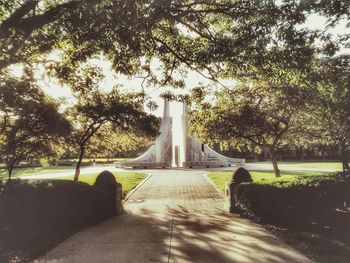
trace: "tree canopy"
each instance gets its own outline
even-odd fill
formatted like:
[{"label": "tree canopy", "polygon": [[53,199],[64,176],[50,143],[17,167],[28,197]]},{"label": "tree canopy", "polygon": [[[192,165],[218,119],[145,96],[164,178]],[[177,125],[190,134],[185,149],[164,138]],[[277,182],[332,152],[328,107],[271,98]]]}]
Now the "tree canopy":
[{"label": "tree canopy", "polygon": [[69,134],[71,128],[70,124],[63,114],[59,112],[58,104],[53,99],[46,96],[37,86],[32,84],[29,80],[7,79],[1,82],[0,89],[0,121],[1,125],[0,142],[0,156],[4,157],[10,178],[14,166],[19,164],[20,162],[29,158],[34,158],[47,157],[53,154],[54,144],[58,142],[60,138]]},{"label": "tree canopy", "polygon": [[79,156],[76,168],[75,181],[77,181],[80,173],[80,165],[85,153],[87,145],[91,139],[102,126],[106,124],[110,124],[116,130],[124,132],[131,132],[142,135],[151,136],[156,136],[158,133],[159,123],[159,119],[152,115],[144,111],[142,96],[133,93],[123,94],[116,88],[109,92],[104,92],[99,90],[95,90],[82,94],[78,98],[78,102],[69,110],[69,114],[74,121],[75,125],[74,134],[72,138],[74,144],[78,145],[79,149]]},{"label": "tree canopy", "polygon": [[[24,0],[13,2],[6,1],[1,10],[0,43],[1,49],[0,68],[19,62],[47,62],[45,55],[55,50],[64,51],[64,72],[68,75],[70,67],[76,68],[78,63],[101,53],[112,62],[114,71],[128,75],[143,74],[152,84],[157,83],[163,85],[184,86],[182,79],[175,76],[175,72],[181,75],[185,74],[186,69],[196,70],[211,79],[254,76],[258,74],[273,74],[302,69],[307,71],[307,65],[314,51],[312,44],[317,34],[302,26],[306,19],[306,14],[311,11],[312,6],[296,2],[255,1],[241,0],[200,1],[192,0],[181,1],[175,0],[165,0],[161,1],[145,0],[128,1],[124,0],[85,0],[55,1]],[[160,65],[161,72],[155,73],[151,64],[155,59]]]},{"label": "tree canopy", "polygon": [[[193,96],[181,96],[175,97],[171,94],[163,94],[168,98],[198,102],[202,113],[196,112],[193,123],[207,140],[222,140],[228,142],[240,138],[240,144],[269,147],[272,155],[300,123],[300,116],[307,118],[320,131],[326,129],[328,133],[322,132],[325,139],[330,141],[329,133],[348,134],[348,128],[337,126],[334,122],[344,124],[346,114],[347,79],[340,74],[349,74],[344,66],[344,59],[331,59],[340,49],[349,46],[349,32],[334,37],[327,31],[343,20],[349,21],[349,2],[338,0],[327,1],[219,0],[164,0],[160,1],[148,0],[20,0],[16,1],[0,0],[0,73],[4,84],[12,81],[7,74],[8,66],[17,63],[29,65],[38,64],[43,65],[49,76],[57,78],[61,84],[67,85],[73,90],[78,102],[69,112],[74,121],[75,135],[73,139],[80,147],[80,158],[84,155],[86,144],[104,124],[113,125],[119,129],[134,132],[138,130],[154,136],[157,120],[143,111],[144,94],[123,94],[116,89],[106,93],[97,88],[103,74],[98,68],[84,65],[92,58],[102,57],[111,62],[113,71],[130,77],[141,76],[150,85],[184,87],[186,75],[192,69],[213,82],[222,79],[236,80],[241,83],[238,87],[234,85],[217,93],[218,101],[215,107],[201,102],[210,89],[193,87]],[[309,16],[313,14],[323,15],[328,19],[326,31],[310,29],[306,23]],[[332,127],[338,131],[326,128],[326,121],[320,121],[326,112],[336,113]],[[208,124],[206,132],[199,128],[198,119]],[[0,124],[5,127],[8,119],[2,117]],[[221,127],[209,126],[209,120]],[[337,69],[341,70],[332,76],[332,72]],[[274,172],[279,173],[276,162]],[[301,111],[308,108],[309,112]]]},{"label": "tree canopy", "polygon": [[348,151],[350,147],[350,56],[344,55],[325,60],[325,58],[317,60],[317,65],[315,75],[313,76],[316,87],[316,92],[313,98],[314,103],[311,104],[307,116],[308,127],[311,134],[325,145],[335,145],[340,148],[343,158],[346,151]]},{"label": "tree canopy", "polygon": [[194,112],[191,119],[192,125],[192,133],[195,133],[205,141],[216,143],[224,144],[238,148],[244,146],[248,146],[251,150],[258,146],[261,150],[265,147],[269,149],[273,163],[276,176],[280,175],[277,163],[276,151],[283,145],[289,142],[288,136],[299,129],[299,115],[305,108],[306,101],[309,96],[309,91],[296,87],[258,81],[258,82],[242,83],[233,90],[225,90],[219,93],[215,105],[205,103]]}]

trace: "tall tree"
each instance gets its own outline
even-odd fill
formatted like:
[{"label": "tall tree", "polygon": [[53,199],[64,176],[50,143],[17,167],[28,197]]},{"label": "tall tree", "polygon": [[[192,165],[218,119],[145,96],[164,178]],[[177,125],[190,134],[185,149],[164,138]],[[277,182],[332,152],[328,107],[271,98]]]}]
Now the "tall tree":
[{"label": "tall tree", "polygon": [[249,83],[242,83],[237,87],[231,90],[226,90],[219,92],[217,100],[214,106],[204,102],[194,113],[191,119],[191,130],[205,141],[215,143],[223,143],[238,148],[241,146],[246,146],[263,148],[266,147],[269,149],[274,170],[276,176],[281,176],[277,161],[277,149],[288,142],[288,135],[297,131],[298,115],[304,107],[309,92],[292,86],[282,86],[274,83],[262,82],[251,82]]},{"label": "tall tree", "polygon": [[74,180],[77,182],[80,174],[80,168],[87,146],[91,139],[102,126],[108,124],[112,125],[114,129],[125,132],[130,131],[142,135],[155,136],[158,132],[159,119],[152,115],[145,112],[143,108],[143,96],[139,94],[123,94],[116,88],[109,92],[104,92],[99,90],[95,90],[81,94],[78,98],[78,102],[69,111],[69,113],[75,123],[75,134],[73,137],[74,142],[78,145],[79,149],[78,163],[77,161]]},{"label": "tall tree", "polygon": [[345,55],[344,55],[332,58],[325,58],[317,60],[315,67],[316,71],[313,77],[314,82],[317,88],[317,92],[313,98],[307,115],[308,119],[310,133],[320,140],[322,144],[335,145],[341,150],[342,159],[346,159],[345,153],[350,150],[350,57]]},{"label": "tall tree", "polygon": [[27,79],[19,80],[9,78],[5,79],[2,78],[0,88],[0,118],[2,125],[1,129],[0,150],[0,154],[5,159],[9,177],[10,178],[15,165],[18,165],[20,161],[30,158],[34,158],[47,157],[54,153],[54,143],[64,136],[68,135],[70,131],[70,124],[63,114],[59,112],[58,105],[53,99],[48,97],[36,86]]}]

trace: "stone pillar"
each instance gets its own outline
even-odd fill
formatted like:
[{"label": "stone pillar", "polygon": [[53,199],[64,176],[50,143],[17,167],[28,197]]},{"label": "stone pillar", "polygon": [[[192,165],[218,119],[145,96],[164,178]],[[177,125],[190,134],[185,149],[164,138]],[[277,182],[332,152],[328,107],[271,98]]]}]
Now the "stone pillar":
[{"label": "stone pillar", "polygon": [[164,106],[163,117],[160,129],[160,134],[156,141],[156,163],[170,163],[171,165],[172,159],[172,120],[170,116],[170,111],[169,102],[168,100],[164,100]]},{"label": "stone pillar", "polygon": [[181,133],[182,138],[180,148],[180,166],[183,166],[183,163],[188,161],[188,151],[190,150],[188,146],[187,129],[187,105],[184,101],[183,103],[183,110],[181,118],[181,125],[182,135]]}]

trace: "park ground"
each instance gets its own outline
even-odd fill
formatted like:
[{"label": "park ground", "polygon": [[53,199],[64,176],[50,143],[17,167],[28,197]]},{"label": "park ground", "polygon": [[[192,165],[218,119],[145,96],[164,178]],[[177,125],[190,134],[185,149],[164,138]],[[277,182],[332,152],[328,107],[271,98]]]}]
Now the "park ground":
[{"label": "park ground", "polygon": [[[282,176],[284,171],[290,172],[295,171],[296,175],[299,171],[303,172],[308,171],[310,172],[325,173],[340,171],[342,166],[340,162],[279,162],[279,166],[282,171]],[[59,177],[63,177],[70,174],[74,174],[74,166],[71,165],[65,166],[33,167],[34,168],[20,168],[14,169],[12,177],[20,177],[37,176],[42,179],[45,177],[50,178]],[[273,169],[270,162],[266,161],[267,162],[250,162],[246,164],[247,170],[265,171],[269,171],[270,174]],[[91,166],[92,160],[88,160],[85,164],[86,166],[82,169],[86,171],[95,171],[97,172],[103,169],[117,171],[119,170],[109,163],[101,165],[98,164],[95,168]],[[4,178],[7,176],[7,172],[5,168],[0,168],[0,178]],[[107,161],[107,159],[101,159],[101,162]]]},{"label": "park ground", "polygon": [[[271,224],[264,224],[264,227],[274,234],[299,251],[318,262],[347,262],[350,254],[350,239],[345,238],[339,239],[337,233],[328,229],[321,231],[314,229],[300,229]],[[294,184],[304,184],[314,180],[320,179],[331,176],[330,173],[340,171],[342,164],[335,162],[281,162],[280,167],[282,174],[282,178],[275,178],[272,169],[272,165],[268,162],[247,163],[247,168],[251,171],[253,179],[256,183],[274,185],[278,187],[287,187]],[[132,170],[124,171],[113,166],[105,165],[106,166],[98,165],[95,167],[83,167],[80,180],[91,185],[100,171],[105,170],[109,170],[113,172],[118,182],[122,184],[124,196],[131,190],[137,186],[151,171],[147,170],[137,171]],[[53,166],[55,167],[37,168],[23,168],[14,170],[14,176],[29,179],[54,179],[73,180],[74,167],[70,166]],[[222,168],[218,169],[208,169],[209,173],[208,178],[222,190],[225,183],[231,179],[232,175],[232,168]],[[1,169],[0,176],[6,178],[6,172]],[[163,173],[167,170],[160,170],[156,173]]]},{"label": "park ground", "polygon": [[149,171],[153,175],[135,191],[124,204],[126,212],[119,216],[110,218],[95,226],[87,228],[72,236],[40,258],[38,262],[54,261],[59,262],[116,262],[121,263],[142,262],[214,263],[269,262],[273,263],[292,262],[310,262],[306,257],[277,238],[259,225],[235,215],[229,213],[224,210],[224,198],[209,182],[203,175],[207,173],[206,169],[158,169]]},{"label": "park ground", "polygon": [[[322,219],[320,218],[306,225],[293,225],[270,222],[268,223],[259,222],[267,229],[293,247],[315,261],[325,263],[331,262],[344,263],[349,262],[350,254],[350,213],[349,209],[343,208],[335,208],[333,211],[327,211]],[[341,164],[333,162],[309,162],[305,163],[295,162],[281,162],[280,167],[282,176],[279,179],[274,176],[272,165],[268,163],[250,163],[247,166],[252,176],[254,183],[262,185],[271,185],[280,188],[286,188],[294,186],[299,186],[312,185],[317,187],[318,183],[324,180],[331,180],[335,173],[333,173],[341,170]],[[230,181],[232,177],[232,171],[214,171],[207,174],[207,176],[222,192],[225,188],[225,183]]]},{"label": "park ground", "polygon": [[[68,204],[67,210],[64,210],[62,216],[69,217],[73,213],[75,208],[71,204],[79,203],[83,208],[76,212],[78,218],[84,217],[79,214],[83,214],[88,202],[94,203],[93,196],[87,195],[88,199],[77,201],[77,196],[69,192],[74,184],[68,184],[67,180],[73,180],[73,175],[74,169],[71,167],[50,167],[46,168],[30,168],[18,169],[12,182],[8,187],[6,180],[0,183],[0,262],[29,262],[55,246],[73,234],[85,227],[98,222],[90,219],[84,219],[80,221],[74,220],[67,224],[63,223],[65,221],[60,219],[61,215],[58,215],[54,204],[62,202]],[[118,182],[122,184],[123,193],[123,198],[142,181],[149,175],[139,172],[114,171],[113,174]],[[83,187],[85,183],[93,185],[97,176],[106,167],[87,167],[82,169],[79,187]],[[60,196],[59,191],[66,187],[67,196]],[[4,190],[13,194],[8,194],[2,195]],[[49,187],[51,194],[46,191]],[[33,203],[28,201],[33,199]],[[21,189],[19,193],[17,189]],[[11,199],[7,197],[11,195]],[[51,218],[46,220],[43,218]]]}]

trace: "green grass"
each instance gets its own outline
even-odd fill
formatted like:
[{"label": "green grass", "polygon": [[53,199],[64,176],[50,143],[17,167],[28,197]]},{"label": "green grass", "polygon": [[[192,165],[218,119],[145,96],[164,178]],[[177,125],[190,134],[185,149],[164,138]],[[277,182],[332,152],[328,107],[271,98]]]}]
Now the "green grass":
[{"label": "green grass", "polygon": [[[328,172],[306,171],[281,171],[282,177],[276,178],[273,171],[252,170],[250,172],[252,176],[254,183],[260,184],[273,185],[279,187],[288,187],[294,185],[305,185],[316,184],[319,180],[331,178],[333,175]],[[212,181],[215,184],[221,189],[224,190],[226,182],[230,181],[232,177],[232,171],[226,171],[222,172],[212,172],[207,175]]]},{"label": "green grass", "polygon": [[[281,170],[286,170],[295,169],[306,170],[310,169],[320,171],[339,171],[342,169],[342,165],[340,161],[336,162],[290,162],[282,161],[278,163]],[[249,162],[249,164],[257,165],[263,167],[271,167],[272,165],[271,161],[266,161],[262,162]]]},{"label": "green grass", "polygon": [[[14,169],[13,172],[12,176],[14,177],[26,175],[39,174],[46,174],[62,172],[68,172],[73,169],[74,169],[74,162],[77,162],[77,159],[63,159],[60,161],[68,161],[72,163],[71,165],[63,165],[46,167],[19,167]],[[109,158],[111,159],[103,158],[97,158],[94,160],[98,163],[106,163],[111,164],[114,162],[124,161],[129,159],[131,158]],[[0,179],[1,177],[5,177],[7,176],[7,172],[6,167],[4,163],[0,163]],[[82,163],[84,166],[84,164],[91,165],[94,159],[92,158],[87,158],[89,159],[84,159]],[[28,164],[25,162],[21,162],[21,165],[24,166]]]},{"label": "green grass", "polygon": [[[14,169],[12,177],[16,177],[34,175],[48,175],[53,174],[66,173],[68,172],[72,174],[71,176],[60,176],[56,178],[53,175],[51,179],[73,180],[74,166],[54,166],[48,167],[22,168]],[[123,188],[123,194],[124,196],[131,190],[137,186],[146,176],[146,174],[134,172],[114,172],[113,174],[116,178],[117,182],[121,183]],[[79,181],[85,182],[91,185],[94,183],[98,173],[84,173],[83,169],[80,176]],[[1,169],[0,172],[0,178],[7,178],[7,170]]]},{"label": "green grass", "polygon": [[[142,173],[132,172],[113,172],[114,177],[116,178],[117,182],[122,184],[123,196],[124,197],[125,197],[127,193],[136,187],[141,181],[145,179],[147,175]],[[95,181],[98,174],[99,173],[91,173],[87,174],[81,174],[78,181],[88,183],[89,185],[93,185]],[[68,176],[66,177],[60,177],[56,179],[69,180],[73,180],[73,176]]]},{"label": "green grass", "polygon": [[[316,184],[320,180],[330,178],[333,176],[332,172],[341,171],[342,169],[342,164],[338,162],[279,162],[279,168],[281,169],[282,177],[276,178],[273,171],[271,162],[265,161],[267,162],[259,162],[249,163],[252,167],[251,173],[254,183],[260,184],[273,185],[279,187],[286,187],[294,185],[305,185]],[[232,171],[226,171],[222,172],[213,172],[208,174],[208,176],[219,188],[224,189],[225,183],[231,180],[232,176]]]},{"label": "green grass", "polygon": [[[18,168],[13,170],[12,176],[15,177],[29,175],[34,175],[32,174],[39,175],[57,173],[61,173],[73,171],[74,170],[74,166],[53,166],[49,167],[43,167],[23,168]],[[9,176],[8,175],[7,170],[5,169],[0,169],[0,178]]]},{"label": "green grass", "polygon": [[341,162],[281,162],[282,167],[285,165],[293,165],[293,167],[304,168],[323,169],[341,170],[342,169],[342,165]]}]

